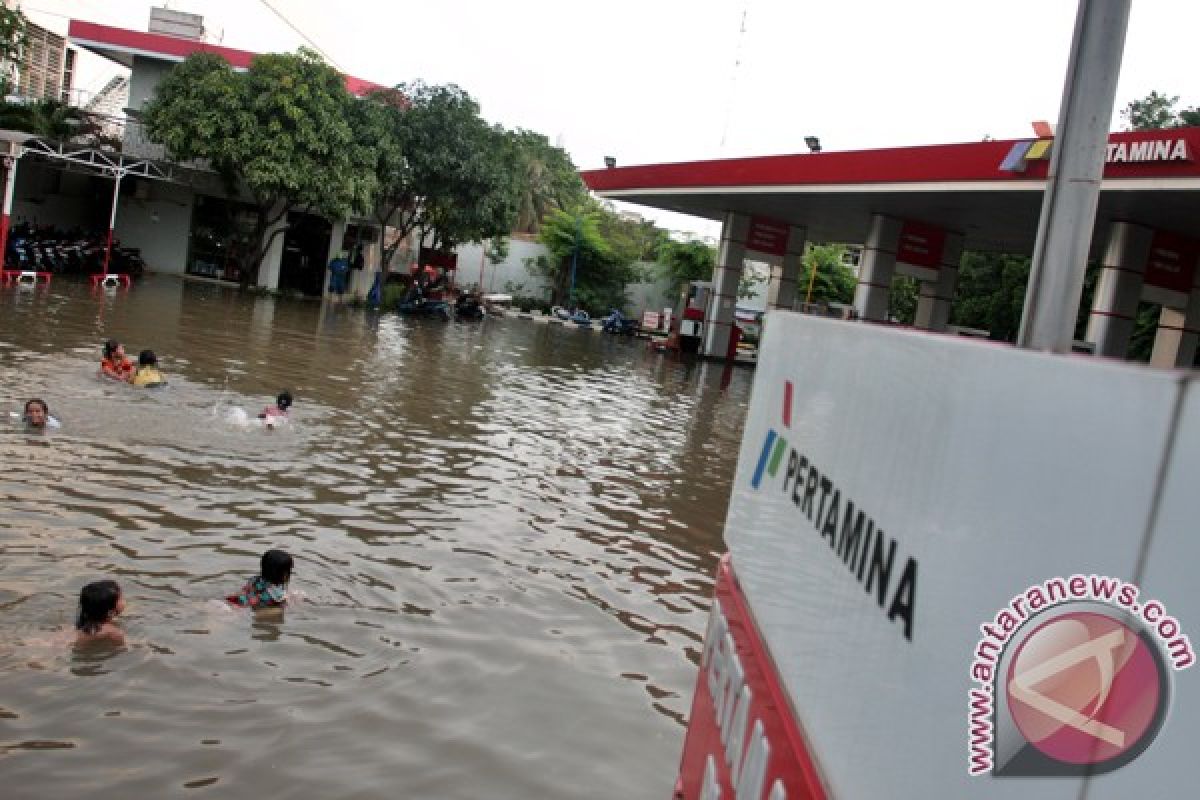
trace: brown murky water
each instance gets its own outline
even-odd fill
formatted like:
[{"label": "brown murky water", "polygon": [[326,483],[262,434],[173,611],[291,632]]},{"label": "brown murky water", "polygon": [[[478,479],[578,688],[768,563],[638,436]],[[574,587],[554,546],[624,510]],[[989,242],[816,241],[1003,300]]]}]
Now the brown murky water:
[{"label": "brown murky water", "polygon": [[[0,795],[6,798],[210,796],[214,797],[667,798],[674,780],[751,374],[710,365],[684,365],[647,352],[640,342],[510,319],[471,323],[425,322],[233,292],[154,276],[127,293],[97,295],[77,284],[0,292],[0,695]],[[102,577],[119,579],[128,597],[125,648],[74,648],[64,643],[82,583]],[[262,550],[282,546],[298,559],[291,587],[304,597],[281,614],[230,611],[217,600],[256,572]],[[96,378],[99,344],[105,336],[157,351],[171,386],[161,391],[138,390]],[[45,436],[26,433],[9,415],[34,394],[45,397],[64,428]],[[285,386],[296,395],[292,424],[273,433],[243,422]]]}]

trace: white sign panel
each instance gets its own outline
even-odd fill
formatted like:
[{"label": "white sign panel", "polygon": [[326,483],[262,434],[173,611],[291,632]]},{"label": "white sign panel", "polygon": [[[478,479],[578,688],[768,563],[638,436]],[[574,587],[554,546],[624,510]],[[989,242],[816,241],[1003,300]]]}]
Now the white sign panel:
[{"label": "white sign panel", "polygon": [[[1084,777],[1039,774],[1041,751],[1017,745],[1022,735],[1042,746],[1076,747],[1079,733],[1121,739],[1114,725],[1072,718],[1044,686],[1050,671],[1102,663],[1094,648],[1124,642],[1116,667],[1133,657],[1129,637],[1111,620],[1082,605],[1054,631],[1039,629],[1045,590],[1052,604],[1079,600],[1089,575],[1134,581],[1179,391],[1179,376],[1095,360],[1033,353],[1004,346],[775,312],[768,321],[726,529],[734,569],[830,795],[843,798],[914,797],[1077,798]],[[1015,724],[995,719],[996,762],[1019,777],[968,774],[968,696],[995,674],[999,707]],[[1200,608],[1183,597],[1185,575],[1146,573],[1147,592],[1172,596],[1183,624],[1200,624]],[[1140,722],[1151,753],[1195,746],[1195,713],[1182,742],[1151,713]],[[1165,774],[1138,759],[1093,780],[1095,790],[1114,780],[1158,780]],[[1048,635],[1090,630],[1095,641],[1053,658],[1043,656]]]}]

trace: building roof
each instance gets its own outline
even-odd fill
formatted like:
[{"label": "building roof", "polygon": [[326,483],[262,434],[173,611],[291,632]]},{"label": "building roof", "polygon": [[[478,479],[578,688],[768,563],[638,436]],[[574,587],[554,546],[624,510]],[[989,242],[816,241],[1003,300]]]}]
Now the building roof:
[{"label": "building roof", "polygon": [[[967,247],[1017,253],[1033,250],[1052,140],[1007,140],[839,152],[828,152],[646,165],[582,171],[587,186],[602,197],[719,220],[729,211],[766,216],[807,227],[809,240],[820,242],[864,242],[873,212],[935,224],[964,234]],[[1097,237],[1103,233],[1103,222],[1118,219],[1197,236],[1200,230],[1200,127],[1111,134],[1096,224]]]},{"label": "building roof", "polygon": [[[247,70],[257,53],[164,34],[132,30],[72,19],[68,27],[68,38],[72,43],[127,67],[132,67],[134,56],[169,62],[181,62],[194,53],[207,52],[221,56],[237,70]],[[353,94],[362,95],[375,89],[386,88],[376,83],[345,74],[346,87]]]}]

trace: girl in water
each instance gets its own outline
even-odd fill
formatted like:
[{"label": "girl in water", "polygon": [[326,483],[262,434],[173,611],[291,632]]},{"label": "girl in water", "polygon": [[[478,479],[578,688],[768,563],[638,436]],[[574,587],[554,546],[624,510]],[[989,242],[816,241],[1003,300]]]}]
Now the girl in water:
[{"label": "girl in water", "polygon": [[124,643],[124,633],[114,624],[114,619],[124,611],[125,605],[123,594],[118,584],[112,580],[101,580],[84,585],[80,593],[79,608],[76,626],[79,641],[86,641],[106,639]]},{"label": "girl in water", "polygon": [[276,425],[287,421],[288,417],[288,413],[293,401],[291,394],[285,390],[277,396],[275,405],[266,407],[258,414],[258,418],[262,420],[267,428],[274,428]]},{"label": "girl in water", "polygon": [[135,367],[131,359],[126,356],[123,346],[115,340],[110,339],[105,342],[103,349],[103,357],[100,364],[100,370],[103,375],[124,382],[132,381],[135,371]]},{"label": "girl in water", "polygon": [[293,560],[290,554],[278,549],[272,549],[263,554],[260,564],[260,574],[246,583],[238,593],[226,597],[227,601],[233,605],[255,609],[283,606],[286,602],[287,586],[293,569]]}]

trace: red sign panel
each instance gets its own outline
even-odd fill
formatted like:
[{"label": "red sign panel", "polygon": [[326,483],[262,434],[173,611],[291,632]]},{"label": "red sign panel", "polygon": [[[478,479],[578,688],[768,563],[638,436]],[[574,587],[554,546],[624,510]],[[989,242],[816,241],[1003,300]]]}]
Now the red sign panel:
[{"label": "red sign panel", "polygon": [[1197,260],[1200,256],[1200,242],[1183,236],[1164,231],[1156,231],[1153,238],[1144,274],[1144,282],[1150,285],[1187,294],[1192,290]]},{"label": "red sign panel", "polygon": [[750,221],[750,225],[746,245],[748,249],[768,254],[783,256],[786,252],[789,230],[789,223],[758,216],[753,216]]},{"label": "red sign panel", "polygon": [[698,800],[702,798],[746,798],[785,797],[789,800],[825,800],[825,794],[791,711],[789,702],[753,622],[745,598],[738,585],[727,554],[718,567],[713,606],[691,710],[675,797],[681,800]]},{"label": "red sign panel", "polygon": [[902,225],[896,257],[898,261],[915,266],[939,270],[943,253],[946,235],[944,230],[935,226],[906,220]]}]

